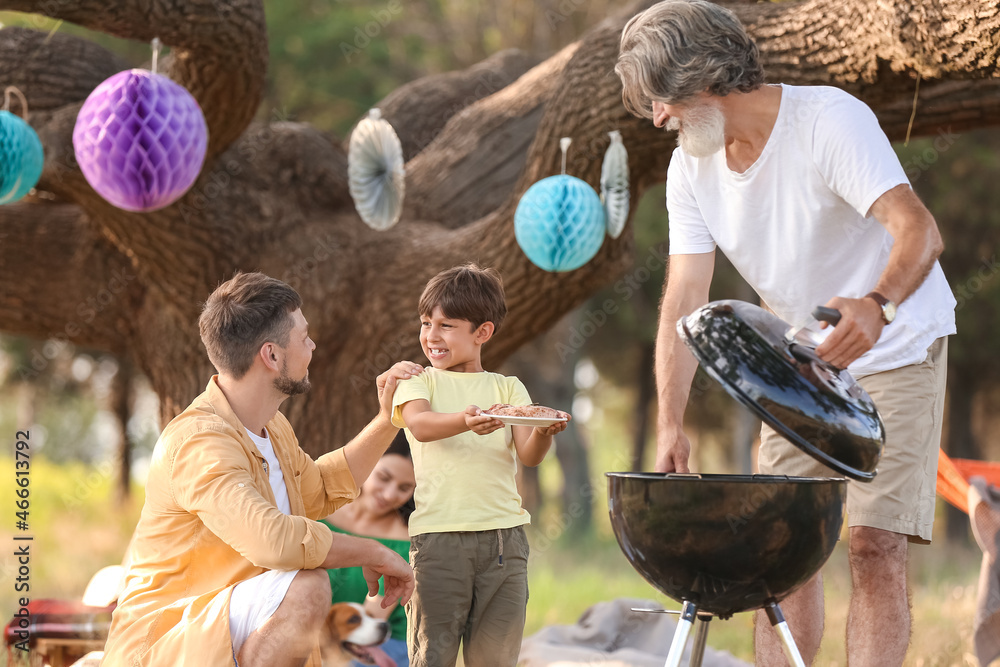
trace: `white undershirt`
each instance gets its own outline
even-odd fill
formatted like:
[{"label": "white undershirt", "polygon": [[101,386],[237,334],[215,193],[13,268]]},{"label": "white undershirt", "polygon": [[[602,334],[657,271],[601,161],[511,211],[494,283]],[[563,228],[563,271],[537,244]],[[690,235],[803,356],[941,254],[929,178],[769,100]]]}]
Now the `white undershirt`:
[{"label": "white undershirt", "polygon": [[263,438],[246,429],[247,432],[267,462],[268,479],[274,495],[277,508],[287,515],[291,514],[289,499],[281,468],[270,441],[269,436]]}]

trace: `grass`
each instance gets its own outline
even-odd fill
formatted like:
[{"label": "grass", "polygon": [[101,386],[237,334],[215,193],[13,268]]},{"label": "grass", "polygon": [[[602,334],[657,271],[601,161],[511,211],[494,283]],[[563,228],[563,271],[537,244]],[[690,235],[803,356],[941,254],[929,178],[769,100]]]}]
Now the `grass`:
[{"label": "grass", "polygon": [[[961,667],[977,665],[972,652],[972,624],[975,613],[977,577],[982,554],[975,548],[955,548],[936,543],[932,546],[914,547],[910,549],[911,596],[913,623],[910,649],[904,664],[910,667]],[[619,597],[634,597],[652,600],[669,609],[679,609],[681,605],[662,595],[635,573],[613,541],[590,537],[578,542],[560,541],[543,554],[534,553],[529,565],[530,591],[525,637],[546,626],[573,624],[594,603]],[[845,667],[844,642],[850,586],[845,544],[842,540],[825,567],[826,629],[819,657],[814,664],[818,667]],[[708,639],[710,647],[726,651],[749,663],[753,662],[752,636],[754,615],[745,612],[725,621],[713,620]]]}]

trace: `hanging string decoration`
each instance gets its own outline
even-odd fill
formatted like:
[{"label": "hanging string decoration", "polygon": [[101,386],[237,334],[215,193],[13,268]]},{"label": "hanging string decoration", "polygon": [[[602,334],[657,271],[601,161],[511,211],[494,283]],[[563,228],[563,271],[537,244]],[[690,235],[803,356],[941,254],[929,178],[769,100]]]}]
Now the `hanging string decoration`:
[{"label": "hanging string decoration", "polygon": [[370,109],[368,118],[361,120],[351,135],[348,158],[349,191],[354,201],[356,209],[365,223],[376,230],[383,231],[395,225],[400,218],[405,189],[404,159],[400,140],[390,124],[381,117],[380,110]]},{"label": "hanging string decoration", "polygon": [[[26,100],[19,90],[11,86],[6,89],[3,108],[0,112],[0,205],[16,202],[25,196],[37,183],[41,175],[44,161],[44,155],[41,142],[36,132],[26,121],[28,117]],[[9,111],[11,93],[20,97],[23,119]]]},{"label": "hanging string decoration", "polygon": [[545,178],[533,184],[524,194],[518,204],[514,219],[516,240],[528,258],[541,269],[552,272],[564,272],[577,269],[592,259],[601,247],[605,233],[604,211],[599,197],[592,187],[583,180],[565,174],[566,153],[571,141],[568,137],[560,140],[562,152],[562,174]]},{"label": "hanging string decoration", "polygon": [[618,238],[622,232],[628,218],[630,197],[629,182],[628,156],[619,131],[615,130],[608,133],[612,140],[603,159],[601,175],[601,193],[600,197],[605,213],[607,232],[612,238]]},{"label": "hanging string decoration", "polygon": [[207,147],[208,131],[204,115],[195,99],[185,88],[168,78],[155,72],[159,40],[154,40],[153,71],[134,69],[118,73],[101,83],[88,97],[78,115],[73,134],[73,143],[77,160],[86,179],[98,193],[113,205],[128,211],[152,211],[170,205],[182,196],[196,180],[203,165]]}]

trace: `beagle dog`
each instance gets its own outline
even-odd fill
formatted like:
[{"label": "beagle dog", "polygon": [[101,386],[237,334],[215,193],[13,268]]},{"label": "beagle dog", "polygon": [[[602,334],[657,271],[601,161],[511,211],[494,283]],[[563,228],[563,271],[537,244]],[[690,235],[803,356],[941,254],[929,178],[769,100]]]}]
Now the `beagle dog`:
[{"label": "beagle dog", "polygon": [[320,644],[323,667],[336,667],[349,664],[352,659],[367,664],[384,664],[389,658],[378,646],[388,639],[390,631],[389,625],[386,621],[373,618],[366,613],[361,604],[342,602],[331,606],[320,635]]}]

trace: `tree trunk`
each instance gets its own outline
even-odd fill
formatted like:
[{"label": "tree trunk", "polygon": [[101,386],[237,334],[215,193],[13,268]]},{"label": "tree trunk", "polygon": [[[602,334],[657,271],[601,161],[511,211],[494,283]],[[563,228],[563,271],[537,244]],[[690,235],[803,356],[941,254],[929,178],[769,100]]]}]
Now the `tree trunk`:
[{"label": "tree trunk", "polygon": [[639,471],[643,469],[642,464],[646,448],[646,444],[650,429],[651,411],[656,398],[656,387],[654,370],[655,356],[655,342],[643,342],[637,373],[638,398],[634,410],[634,428],[630,470]]},{"label": "tree trunk", "polygon": [[129,499],[131,495],[130,487],[132,456],[132,444],[128,430],[128,422],[131,415],[131,399],[134,369],[130,360],[125,356],[118,358],[118,369],[112,381],[111,394],[111,407],[118,421],[119,442],[116,460],[118,471],[116,483],[116,498],[119,505],[124,505]]},{"label": "tree trunk", "polygon": [[[977,460],[981,458],[972,427],[973,406],[977,391],[975,384],[968,381],[970,374],[950,374],[947,389],[947,431],[946,435],[947,453],[954,458],[973,459]],[[947,503],[946,508],[946,538],[949,543],[967,544],[969,537],[969,517],[963,512]]]},{"label": "tree trunk", "polygon": [[[0,30],[0,80],[25,92],[47,157],[36,198],[0,210],[0,324],[4,331],[101,349],[128,350],[161,398],[161,419],[170,419],[203,389],[211,372],[195,327],[200,303],[236,269],[262,270],[297,287],[318,346],[313,362],[314,391],[285,405],[305,450],[315,455],[343,445],[377,411],[373,378],[398,358],[419,359],[415,305],[425,281],[440,270],[471,259],[501,269],[507,288],[509,319],[483,360],[492,368],[624,271],[632,261],[632,231],[605,243],[594,260],[572,273],[547,274],[528,262],[510,230],[517,201],[530,184],[559,170],[559,138],[573,137],[568,172],[596,186],[609,130],[620,129],[630,156],[632,202],[664,175],[674,137],[624,113],[614,67],[621,27],[645,2],[625,9],[535,68],[513,54],[494,57],[454,78],[436,78],[433,96],[418,82],[386,100],[386,117],[408,138],[407,195],[402,221],[388,232],[374,232],[361,222],[348,195],[345,152],[341,144],[311,128],[273,116],[264,124],[251,124],[264,90],[268,50],[262,0],[60,0],[0,0],[0,9],[42,13],[125,38],[147,41],[156,35],[172,50],[159,69],[189,89],[205,113],[211,137],[205,167],[191,190],[176,205],[141,215],[114,208],[91,190],[76,165],[70,136],[84,96],[109,73],[124,67],[114,56],[75,37],[9,28]],[[844,87],[872,105],[891,138],[903,137],[910,121],[916,76],[922,79],[913,132],[918,135],[996,124],[1000,118],[998,7],[971,0],[902,0],[894,2],[811,0],[797,3],[732,5],[760,44],[769,78],[795,84],[829,84]],[[407,113],[420,101],[420,114]]]}]

